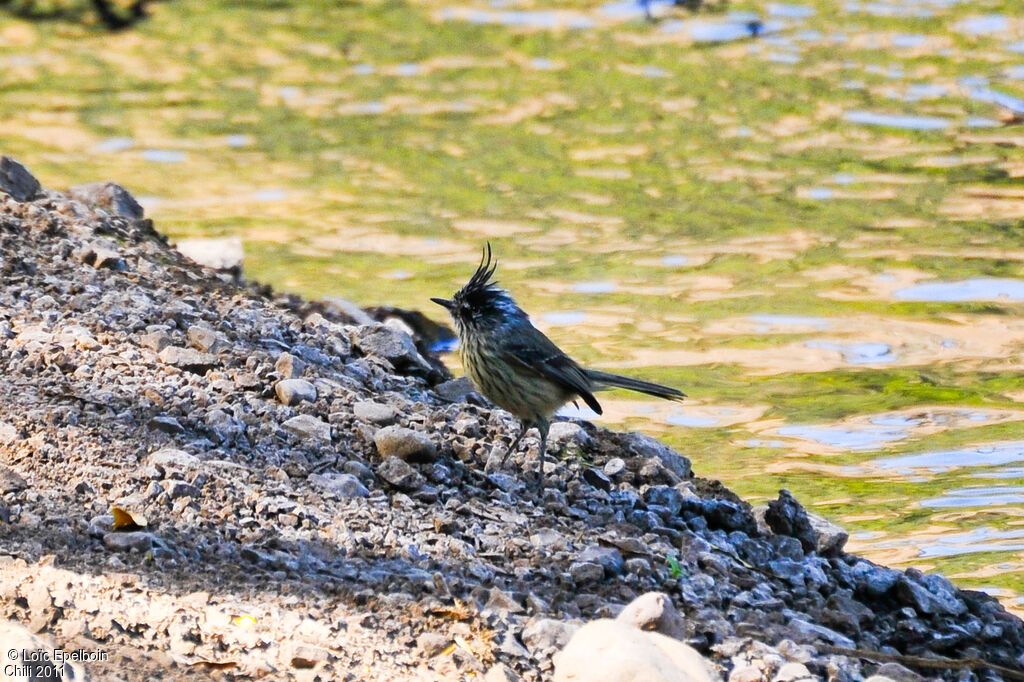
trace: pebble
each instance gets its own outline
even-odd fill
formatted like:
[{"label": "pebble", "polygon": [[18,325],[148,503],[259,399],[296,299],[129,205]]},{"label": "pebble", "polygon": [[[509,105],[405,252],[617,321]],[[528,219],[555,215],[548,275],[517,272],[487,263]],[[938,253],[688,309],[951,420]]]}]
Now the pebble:
[{"label": "pebble", "polygon": [[407,492],[421,489],[426,482],[423,476],[406,462],[394,456],[389,456],[378,466],[376,471],[378,476],[396,488]]},{"label": "pebble", "polygon": [[216,356],[211,354],[198,351],[193,349],[176,346],[168,346],[159,352],[158,356],[161,362],[195,374],[203,375],[220,364]]},{"label": "pebble", "polygon": [[154,537],[151,533],[143,531],[133,531],[129,532],[109,532],[103,535],[103,541],[105,546],[109,549],[115,551],[120,551],[145,552],[150,550],[153,544]]},{"label": "pebble", "polygon": [[188,329],[186,335],[190,343],[197,349],[204,352],[215,352],[215,348],[218,343],[218,338],[216,332],[206,327],[198,325],[191,325]]},{"label": "pebble", "polygon": [[318,395],[316,387],[311,383],[303,379],[285,379],[275,383],[275,392],[280,402],[285,405],[292,406],[299,404],[301,402],[316,402]]},{"label": "pebble", "polygon": [[331,428],[329,424],[311,415],[299,415],[289,419],[282,424],[282,428],[287,431],[304,440],[309,440],[327,443],[331,443]]},{"label": "pebble", "polygon": [[392,425],[380,429],[374,434],[373,439],[375,446],[382,457],[396,457],[400,459],[409,461],[426,462],[432,461],[437,458],[438,454],[436,446],[426,434],[402,426]]},{"label": "pebble", "polygon": [[392,406],[373,401],[356,401],[352,407],[355,417],[364,421],[386,426],[394,423],[397,417],[397,410]]},{"label": "pebble", "polygon": [[613,478],[621,474],[626,468],[626,464],[624,460],[617,457],[615,457],[608,460],[603,467],[603,472],[609,477]]},{"label": "pebble", "polygon": [[302,376],[306,366],[304,362],[290,353],[284,352],[279,355],[275,363],[275,369],[280,376],[284,379],[294,379]]},{"label": "pebble", "polygon": [[579,625],[548,618],[533,618],[527,623],[522,632],[521,638],[525,646],[532,652],[542,651],[551,648],[560,648],[566,645],[575,632],[579,629]]},{"label": "pebble", "polygon": [[355,346],[366,355],[372,355],[384,358],[393,364],[397,368],[404,368],[418,363],[419,355],[414,342],[408,334],[384,325],[358,326],[355,337],[351,340]]},{"label": "pebble", "polygon": [[329,472],[324,474],[310,474],[309,479],[310,483],[340,498],[365,497],[369,496],[369,491],[356,476],[346,473]]}]

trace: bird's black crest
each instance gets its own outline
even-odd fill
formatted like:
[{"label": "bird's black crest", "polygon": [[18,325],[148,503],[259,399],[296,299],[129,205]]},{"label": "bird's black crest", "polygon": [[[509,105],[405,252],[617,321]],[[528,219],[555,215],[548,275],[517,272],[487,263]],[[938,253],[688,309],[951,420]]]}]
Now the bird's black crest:
[{"label": "bird's black crest", "polygon": [[496,282],[491,281],[497,267],[497,262],[492,260],[492,251],[489,243],[487,243],[483,252],[481,263],[468,282],[462,288],[456,295],[467,302],[478,302],[500,292]]}]

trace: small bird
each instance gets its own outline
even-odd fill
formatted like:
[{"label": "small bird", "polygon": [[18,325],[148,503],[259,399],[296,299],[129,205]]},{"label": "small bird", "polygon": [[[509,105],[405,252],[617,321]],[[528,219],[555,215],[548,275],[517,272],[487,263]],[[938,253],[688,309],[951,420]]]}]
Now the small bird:
[{"label": "small bird", "polygon": [[515,302],[509,293],[492,280],[498,263],[492,264],[491,244],[487,244],[480,264],[471,278],[450,300],[434,297],[432,301],[446,308],[452,317],[459,340],[459,349],[463,365],[471,380],[486,397],[521,420],[522,428],[505,457],[516,449],[521,439],[530,428],[537,428],[541,437],[538,489],[543,488],[543,469],[550,419],[562,405],[580,398],[599,415],[603,411],[593,392],[614,387],[629,389],[665,399],[681,401],[686,395],[674,388],[582,367],[568,356],[530,322],[529,316]]}]

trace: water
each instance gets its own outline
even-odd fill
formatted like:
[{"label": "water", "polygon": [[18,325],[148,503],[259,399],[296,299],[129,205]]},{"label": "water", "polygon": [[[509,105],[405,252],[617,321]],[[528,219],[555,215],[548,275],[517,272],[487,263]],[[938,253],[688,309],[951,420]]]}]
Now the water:
[{"label": "water", "polygon": [[994,278],[976,278],[972,279],[952,282],[928,282],[898,289],[893,294],[896,298],[904,300],[946,302],[991,301],[1007,300],[1016,301],[1024,301],[1024,279]]},{"label": "water", "polygon": [[846,121],[863,125],[880,126],[922,131],[935,130],[942,130],[950,127],[953,123],[948,119],[934,116],[893,114],[860,110],[852,110],[844,113],[843,117]]},{"label": "water", "polygon": [[938,474],[965,467],[990,467],[1024,461],[1024,442],[1015,442],[991,444],[962,449],[936,451],[896,457],[888,457],[875,460],[870,463],[872,468],[904,475],[914,473]]}]

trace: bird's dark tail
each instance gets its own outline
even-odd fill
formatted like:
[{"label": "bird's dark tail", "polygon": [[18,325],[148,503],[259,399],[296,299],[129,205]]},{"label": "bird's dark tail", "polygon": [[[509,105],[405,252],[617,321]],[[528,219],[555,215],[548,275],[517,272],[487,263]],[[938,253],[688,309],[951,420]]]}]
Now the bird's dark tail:
[{"label": "bird's dark tail", "polygon": [[607,373],[590,369],[585,369],[586,376],[593,383],[596,390],[614,387],[627,389],[670,400],[681,401],[686,395],[674,388],[619,375]]}]

